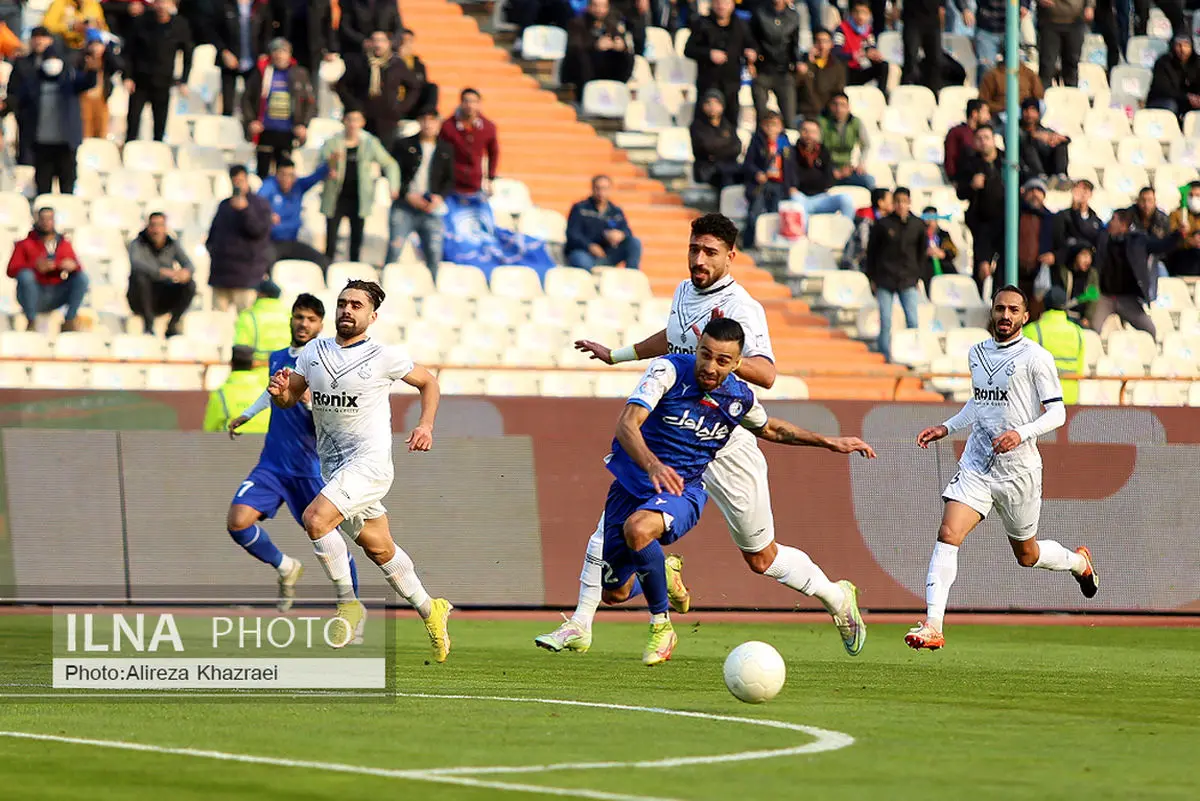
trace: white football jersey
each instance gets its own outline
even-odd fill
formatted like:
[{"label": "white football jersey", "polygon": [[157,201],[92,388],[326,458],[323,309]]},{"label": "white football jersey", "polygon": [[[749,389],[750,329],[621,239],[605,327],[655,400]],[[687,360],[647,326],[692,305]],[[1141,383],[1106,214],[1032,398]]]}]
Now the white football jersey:
[{"label": "white football jersey", "polygon": [[959,466],[1001,481],[1041,469],[1042,464],[1035,437],[1029,439],[1008,453],[996,455],[991,442],[1001,434],[1032,422],[1042,416],[1044,403],[1062,402],[1063,393],[1054,358],[1046,349],[1021,335],[1004,344],[990,339],[971,347],[968,358],[973,388],[970,404],[973,414],[972,428]]},{"label": "white football jersey", "polygon": [[340,347],[333,337],[315,339],[306,344],[297,358],[296,369],[306,380],[311,391],[313,416],[317,437],[317,447],[323,473],[327,480],[346,465],[354,463],[389,477],[393,475],[390,391],[392,384],[412,371],[414,364],[402,347],[395,345],[381,345],[368,338],[348,347]]},{"label": "white football jersey", "polygon": [[[727,275],[705,290],[698,290],[690,279],[683,280],[675,291],[666,329],[669,353],[694,354],[703,329],[712,317],[714,310],[719,310],[723,316],[735,320],[742,326],[745,338],[743,357],[763,356],[775,362],[764,309],[731,275]],[[754,435],[742,428],[737,428],[731,435],[727,448],[754,443]]]},{"label": "white football jersey", "polygon": [[670,314],[666,328],[669,352],[694,354],[702,331],[712,317],[713,311],[719,309],[722,315],[740,323],[745,334],[744,357],[763,356],[774,362],[774,357],[764,309],[731,275],[727,275],[706,290],[697,290],[690,279],[682,281],[674,293]]}]

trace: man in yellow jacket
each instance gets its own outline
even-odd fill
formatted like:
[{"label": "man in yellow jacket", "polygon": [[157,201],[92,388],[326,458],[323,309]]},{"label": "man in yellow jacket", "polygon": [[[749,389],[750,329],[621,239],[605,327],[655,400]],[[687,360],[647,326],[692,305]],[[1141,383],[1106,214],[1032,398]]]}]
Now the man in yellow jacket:
[{"label": "man in yellow jacket", "polygon": [[261,394],[269,378],[266,374],[266,366],[271,353],[289,346],[291,342],[290,311],[280,300],[281,288],[269,279],[263,281],[257,288],[257,298],[254,304],[240,313],[235,323],[234,344],[248,346],[253,350],[256,372],[262,379]]},{"label": "man in yellow jacket", "polygon": [[109,30],[101,3],[97,0],[53,0],[46,11],[42,24],[54,35],[62,38],[65,45],[72,50],[79,50],[84,46],[89,28],[106,32]]},{"label": "man in yellow jacket", "polygon": [[[255,369],[255,354],[253,349],[246,345],[235,345],[232,351],[231,372],[224,384],[210,394],[202,429],[207,432],[227,432],[229,422],[258,399],[264,391],[266,384],[261,371]],[[239,427],[238,433],[266,433],[269,425],[270,416],[269,411],[256,416]]]},{"label": "man in yellow jacket", "polygon": [[[1053,355],[1060,375],[1082,375],[1086,370],[1085,348],[1080,326],[1069,318],[1066,311],[1067,301],[1066,291],[1062,287],[1054,286],[1044,296],[1045,311],[1037,322],[1026,325],[1023,330],[1023,335],[1044,347]],[[1071,405],[1078,403],[1079,380],[1063,380],[1062,384],[1064,404]]]}]

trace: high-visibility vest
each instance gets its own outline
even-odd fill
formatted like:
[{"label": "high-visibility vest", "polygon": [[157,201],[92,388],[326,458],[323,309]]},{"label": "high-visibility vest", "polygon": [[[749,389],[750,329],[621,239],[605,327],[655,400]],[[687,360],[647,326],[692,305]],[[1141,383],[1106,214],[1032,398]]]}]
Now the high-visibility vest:
[{"label": "high-visibility vest", "polygon": [[[1060,375],[1077,375],[1085,373],[1085,347],[1080,326],[1070,319],[1064,310],[1046,310],[1038,322],[1027,325],[1024,330],[1025,336],[1037,342],[1054,356],[1056,366]],[[1077,404],[1079,389],[1077,380],[1062,381],[1064,404]]]}]

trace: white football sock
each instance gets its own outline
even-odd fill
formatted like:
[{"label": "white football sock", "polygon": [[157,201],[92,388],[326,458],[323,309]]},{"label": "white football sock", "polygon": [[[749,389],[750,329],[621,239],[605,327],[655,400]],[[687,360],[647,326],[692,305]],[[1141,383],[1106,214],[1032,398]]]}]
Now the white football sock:
[{"label": "white football sock", "polygon": [[938,541],[935,545],[929,565],[926,587],[927,623],[940,631],[945,614],[950,589],[957,575],[957,558],[959,547]]},{"label": "white football sock", "polygon": [[835,614],[845,602],[845,592],[842,587],[828,579],[826,575],[804,551],[785,545],[777,545],[777,557],[763,574],[801,593],[819,599],[830,614]]},{"label": "white football sock", "polygon": [[355,596],[350,570],[348,552],[341,534],[335,530],[313,541],[314,552],[330,580],[334,583],[338,601],[343,602],[354,600]]},{"label": "white football sock", "polygon": [[570,619],[589,631],[601,601],[604,534],[603,527],[603,517],[601,521],[589,539],[582,571],[580,577],[580,587],[577,608]]},{"label": "white football sock", "polygon": [[1033,567],[1056,571],[1069,571],[1077,575],[1082,573],[1086,568],[1086,560],[1079,554],[1069,550],[1056,541],[1048,540],[1039,540],[1039,557]]},{"label": "white football sock", "polygon": [[651,624],[656,625],[665,623],[669,623],[669,612],[665,613],[657,614],[651,614]]},{"label": "white football sock", "polygon": [[414,563],[407,553],[397,546],[393,558],[380,566],[388,582],[396,592],[414,607],[423,619],[428,618],[431,613],[431,600],[416,573]]},{"label": "white football sock", "polygon": [[284,554],[280,563],[276,569],[281,577],[288,575],[293,569],[298,560]]}]

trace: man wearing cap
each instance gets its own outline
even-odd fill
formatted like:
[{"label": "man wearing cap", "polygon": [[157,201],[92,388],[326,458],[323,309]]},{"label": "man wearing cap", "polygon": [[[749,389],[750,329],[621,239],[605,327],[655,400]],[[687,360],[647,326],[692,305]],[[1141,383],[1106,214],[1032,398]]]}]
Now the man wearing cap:
[{"label": "man wearing cap", "polygon": [[265,179],[282,160],[290,158],[294,146],[304,144],[307,136],[307,127],[316,112],[316,98],[309,72],[294,59],[290,42],[282,38],[274,38],[269,45],[269,55],[258,58],[256,68],[247,76],[242,101],[242,117],[247,139],[257,145],[257,175]]},{"label": "man wearing cap", "polygon": [[1025,181],[1034,178],[1048,179],[1048,183],[1061,191],[1069,186],[1068,171],[1068,147],[1071,139],[1041,125],[1041,102],[1031,97],[1022,100],[1019,139],[1020,147],[1019,154],[1021,179]]},{"label": "man wearing cap", "polygon": [[398,259],[405,242],[412,233],[416,232],[426,265],[435,278],[442,256],[444,198],[454,191],[454,154],[450,144],[439,138],[441,122],[435,109],[426,109],[419,116],[420,131],[416,135],[396,141],[389,151],[401,170],[399,197],[392,205],[389,222],[389,242],[386,261],[390,263]]},{"label": "man wearing cap", "polygon": [[[1060,287],[1052,287],[1044,297],[1046,309],[1038,321],[1027,324],[1023,330],[1024,336],[1038,343],[1054,356],[1056,366],[1060,375],[1082,375],[1085,371],[1085,351],[1081,327],[1068,317],[1066,311],[1067,299],[1066,292]],[[1069,405],[1078,403],[1079,386],[1077,380],[1062,380],[1063,402]]]},{"label": "man wearing cap", "polygon": [[[129,94],[126,141],[136,141],[139,135],[143,109],[148,102],[152,110],[154,139],[160,142],[164,138],[172,86],[177,86],[181,94],[186,96],[193,57],[194,40],[188,21],[177,14],[176,5],[169,0],[159,0],[152,13],[144,13],[132,19],[128,45],[121,50],[126,61],[125,88]],[[173,76],[176,54],[182,55],[182,74],[177,82]]]},{"label": "man wearing cap", "polygon": [[1194,52],[1190,36],[1183,35],[1174,37],[1170,51],[1159,57],[1153,68],[1152,77],[1146,100],[1146,107],[1169,110],[1183,118],[1189,111],[1200,108],[1200,60]]},{"label": "man wearing cap", "polygon": [[[263,391],[264,385],[260,372],[255,369],[255,353],[252,347],[245,345],[235,345],[232,350],[231,371],[224,384],[210,394],[202,427],[204,432],[223,432],[227,430],[228,423],[257,400]],[[240,425],[238,433],[266,433],[270,422],[270,414],[260,414]]]},{"label": "man wearing cap", "polygon": [[131,311],[144,320],[144,333],[153,334],[155,318],[161,314],[171,314],[165,336],[172,337],[181,333],[180,322],[190,305],[196,293],[193,264],[181,244],[169,234],[165,213],[155,211],[149,215],[146,226],[129,245],[130,277],[127,298]]},{"label": "man wearing cap", "polygon": [[724,96],[717,90],[709,90],[700,100],[700,110],[690,126],[690,133],[694,160],[693,165],[693,178],[696,182],[709,184],[719,192],[723,188],[740,182],[742,171],[739,161],[741,154],[741,141],[734,126],[724,115]]}]

